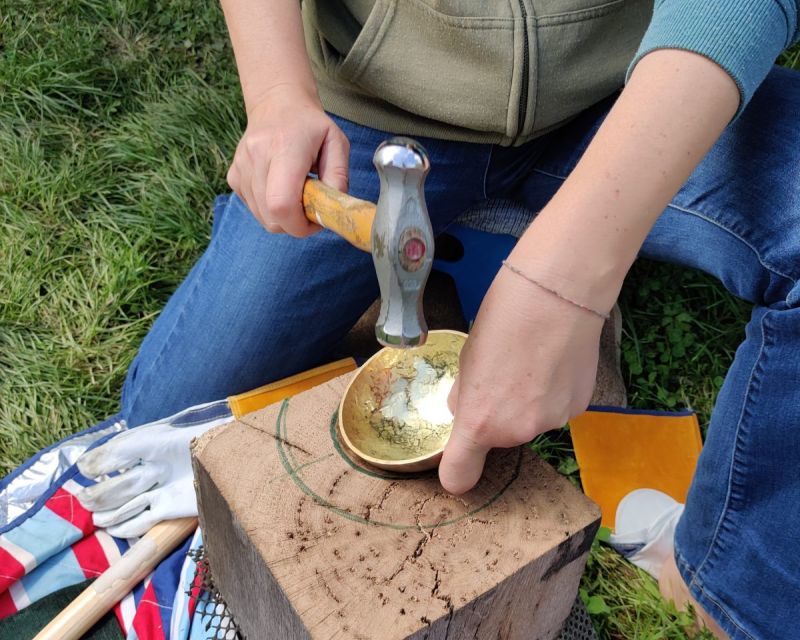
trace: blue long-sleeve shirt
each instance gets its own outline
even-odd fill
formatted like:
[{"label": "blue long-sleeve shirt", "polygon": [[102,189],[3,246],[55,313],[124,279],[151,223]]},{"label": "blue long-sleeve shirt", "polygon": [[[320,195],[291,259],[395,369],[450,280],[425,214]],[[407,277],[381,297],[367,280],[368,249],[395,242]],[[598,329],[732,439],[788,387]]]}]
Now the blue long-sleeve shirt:
[{"label": "blue long-sleeve shirt", "polygon": [[744,109],[758,86],[765,78],[778,55],[786,48],[800,39],[800,0],[656,0],[652,20],[629,70],[628,75],[643,56],[657,49],[682,49],[703,55],[717,63],[732,77],[739,89],[740,99],[739,114]]}]

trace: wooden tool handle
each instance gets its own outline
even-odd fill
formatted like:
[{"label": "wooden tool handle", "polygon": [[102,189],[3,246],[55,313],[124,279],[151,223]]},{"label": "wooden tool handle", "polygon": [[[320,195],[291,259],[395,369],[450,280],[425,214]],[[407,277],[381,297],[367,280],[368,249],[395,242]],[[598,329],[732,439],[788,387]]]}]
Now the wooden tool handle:
[{"label": "wooden tool handle", "polygon": [[333,231],[361,250],[371,253],[371,231],[376,208],[373,203],[355,198],[340,192],[316,179],[308,178],[305,183],[303,193],[303,204],[306,216],[309,220]]},{"label": "wooden tool handle", "polygon": [[196,517],[187,517],[165,521],[155,525],[118,560],[88,587],[41,631],[35,636],[34,640],[78,640],[108,611],[128,593],[139,582],[150,573],[157,564],[172,551],[196,529],[198,522]]}]

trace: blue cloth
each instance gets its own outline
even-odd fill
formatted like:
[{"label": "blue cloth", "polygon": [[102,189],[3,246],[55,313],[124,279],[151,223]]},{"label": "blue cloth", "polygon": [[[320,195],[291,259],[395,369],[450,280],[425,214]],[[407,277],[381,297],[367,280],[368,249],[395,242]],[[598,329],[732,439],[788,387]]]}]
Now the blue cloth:
[{"label": "blue cloth", "polygon": [[[134,541],[116,538],[92,525],[90,513],[79,504],[76,492],[96,482],[79,474],[75,461],[82,453],[126,432],[126,426],[118,414],[95,426],[70,436],[41,451],[0,481],[0,564],[0,638],[17,637],[3,635],[3,630],[26,630],[53,610],[52,606],[38,607],[36,612],[18,617],[18,612],[64,588],[95,577],[120,558]],[[129,640],[208,640],[219,637],[210,625],[209,594],[188,593],[195,577],[195,560],[186,554],[190,547],[196,551],[203,542],[198,529],[193,536],[165,557],[145,579],[133,588],[115,608],[119,624]],[[169,423],[175,427],[204,424],[211,425],[234,419],[225,399],[215,403],[192,407],[169,417]]]},{"label": "blue cloth", "polygon": [[651,23],[628,71],[628,77],[642,56],[659,49],[680,49],[698,53],[716,62],[733,78],[740,92],[739,115],[746,106],[781,52],[800,38],[800,24],[798,20],[800,0],[656,0]]},{"label": "blue cloth", "polygon": [[[640,252],[646,257],[683,264],[713,274],[734,294],[755,304],[744,340],[720,392],[692,488],[676,534],[676,561],[694,596],[732,638],[780,638],[796,628],[800,593],[800,472],[800,258],[800,74],[775,67],[740,118],[731,125],[658,220]],[[216,201],[213,234],[208,248],[159,317],[133,363],[125,387],[122,410],[130,425],[137,425],[185,407],[244,391],[318,364],[379,293],[370,257],[327,231],[304,240],[265,233],[237,196],[223,196]],[[613,101],[606,100],[554,133],[516,148],[423,139],[433,167],[425,187],[435,231],[440,232],[462,212],[490,198],[511,198],[537,212],[544,206],[576,164]],[[380,186],[372,164],[373,149],[389,134],[337,119],[351,143],[351,193],[375,201]]]}]

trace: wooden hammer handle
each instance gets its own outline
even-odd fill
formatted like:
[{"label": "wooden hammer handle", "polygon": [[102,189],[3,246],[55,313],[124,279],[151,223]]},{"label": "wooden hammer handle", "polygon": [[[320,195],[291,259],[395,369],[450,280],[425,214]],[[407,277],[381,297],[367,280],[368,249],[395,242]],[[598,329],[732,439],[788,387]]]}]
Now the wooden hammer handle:
[{"label": "wooden hammer handle", "polygon": [[361,250],[371,253],[371,231],[376,208],[373,203],[355,198],[340,192],[316,179],[308,178],[305,183],[303,193],[303,204],[306,217],[311,221],[333,231]]},{"label": "wooden hammer handle", "polygon": [[43,629],[35,636],[34,640],[78,640],[108,611],[128,593],[139,582],[151,572],[158,563],[172,551],[196,529],[198,521],[194,516],[164,521],[155,525],[118,560],[113,564]]}]

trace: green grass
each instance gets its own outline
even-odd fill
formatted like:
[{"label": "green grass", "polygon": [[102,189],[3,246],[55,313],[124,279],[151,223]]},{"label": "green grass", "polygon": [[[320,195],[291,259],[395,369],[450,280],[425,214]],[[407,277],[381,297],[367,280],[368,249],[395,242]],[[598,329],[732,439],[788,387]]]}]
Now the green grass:
[{"label": "green grass", "polygon": [[[225,190],[225,172],[244,122],[238,85],[222,16],[215,3],[156,0],[55,0],[49,3],[0,1],[0,477],[41,448],[116,411],[123,375],[150,323],[204,247],[208,237],[212,195]],[[705,425],[719,385],[739,340],[748,310],[705,276],[673,267],[642,262],[632,270],[621,299],[625,320],[623,354],[632,405],[652,408],[695,407]],[[688,621],[662,603],[652,580],[597,543],[581,587],[603,638],[681,638]],[[556,434],[539,443],[539,449],[567,475],[576,474],[569,438]],[[784,62],[800,69],[800,48],[785,55]]]},{"label": "green grass", "polygon": [[237,82],[221,14],[213,3],[90,2],[14,3],[4,0],[0,13],[0,225],[0,475],[5,473],[39,448],[114,412],[124,373],[153,318],[204,246],[208,235],[209,207],[214,194],[225,189],[224,174],[242,124]]}]

